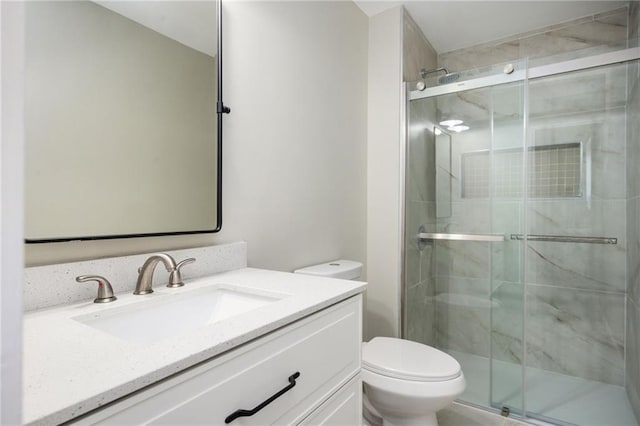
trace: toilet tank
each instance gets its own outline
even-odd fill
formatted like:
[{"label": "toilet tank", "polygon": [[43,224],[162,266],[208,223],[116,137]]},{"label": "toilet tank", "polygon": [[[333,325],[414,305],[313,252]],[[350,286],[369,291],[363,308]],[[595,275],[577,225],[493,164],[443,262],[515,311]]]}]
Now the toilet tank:
[{"label": "toilet tank", "polygon": [[294,273],[319,276],[331,278],[335,278],[351,280],[357,279],[361,276],[363,264],[359,262],[342,259],[294,270]]}]

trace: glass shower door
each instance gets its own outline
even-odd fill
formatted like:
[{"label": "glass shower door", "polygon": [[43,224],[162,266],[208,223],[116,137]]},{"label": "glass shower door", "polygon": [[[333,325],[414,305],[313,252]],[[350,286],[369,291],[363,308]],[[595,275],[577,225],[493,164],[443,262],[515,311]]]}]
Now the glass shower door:
[{"label": "glass shower door", "polygon": [[492,231],[504,236],[504,244],[493,244],[491,254],[491,326],[490,355],[491,369],[489,402],[493,409],[523,415],[524,315],[524,287],[523,242],[509,237],[524,231],[524,207],[527,194],[525,190],[526,172],[525,126],[526,84],[521,82],[492,87],[493,123],[492,137],[493,145],[490,190]]},{"label": "glass shower door", "polygon": [[482,88],[411,101],[407,160],[405,278],[405,337],[436,347],[450,354],[461,363],[467,382],[467,389],[460,399],[477,405],[522,412],[522,249],[522,241],[505,239],[507,235],[523,233],[524,176],[522,169],[524,154],[524,115],[523,110],[524,82]]},{"label": "glass shower door", "polygon": [[[627,126],[637,126],[638,115],[631,116],[629,104],[638,93],[628,91],[635,85],[628,78],[630,65],[623,63],[536,79],[529,82],[530,110],[528,197],[527,207],[526,278],[527,307],[526,322],[526,408],[528,416],[563,424],[598,425],[636,425],[623,387],[629,378],[625,373],[625,312],[627,245],[627,193],[633,193],[637,180],[627,180],[626,170],[634,174],[638,165],[626,164],[638,142],[628,146]],[[627,354],[628,362],[638,356]]]}]

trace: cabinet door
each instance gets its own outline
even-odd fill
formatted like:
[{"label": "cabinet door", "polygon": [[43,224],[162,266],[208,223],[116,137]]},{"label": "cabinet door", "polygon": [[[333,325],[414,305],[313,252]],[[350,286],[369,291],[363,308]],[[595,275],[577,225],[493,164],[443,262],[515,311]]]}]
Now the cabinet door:
[{"label": "cabinet door", "polygon": [[362,382],[359,374],[351,380],[327,401],[301,422],[300,425],[311,426],[347,426],[362,425]]},{"label": "cabinet door", "polygon": [[290,384],[289,378],[296,373],[295,385],[251,417],[239,417],[231,422],[231,426],[281,424],[295,424],[332,395],[359,372],[361,352],[361,296],[357,296],[292,324],[199,366],[175,376],[80,420],[77,424],[97,424],[212,425],[223,425],[227,417],[239,409],[251,410]]}]

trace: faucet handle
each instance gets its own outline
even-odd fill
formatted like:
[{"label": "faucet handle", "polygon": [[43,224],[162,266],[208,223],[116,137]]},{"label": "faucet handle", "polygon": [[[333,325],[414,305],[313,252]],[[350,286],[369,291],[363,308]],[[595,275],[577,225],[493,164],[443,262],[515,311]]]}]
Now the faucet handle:
[{"label": "faucet handle", "polygon": [[101,276],[93,275],[81,275],[76,277],[76,281],[80,283],[92,281],[98,281],[98,291],[96,299],[94,299],[94,303],[106,303],[115,301],[117,299],[114,295],[112,287],[109,281],[105,278]]},{"label": "faucet handle", "polygon": [[184,265],[192,263],[197,260],[194,258],[188,258],[176,264],[176,267],[170,272],[169,281],[167,287],[171,288],[175,288],[179,287],[184,286],[182,279],[181,273],[181,269]]}]

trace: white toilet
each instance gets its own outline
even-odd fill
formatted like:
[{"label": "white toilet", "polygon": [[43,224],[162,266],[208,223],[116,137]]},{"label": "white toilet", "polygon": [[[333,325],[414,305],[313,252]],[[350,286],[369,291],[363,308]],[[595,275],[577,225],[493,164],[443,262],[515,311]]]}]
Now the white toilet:
[{"label": "white toilet", "polygon": [[[363,409],[365,420],[370,426],[437,426],[436,412],[452,403],[465,390],[465,380],[459,364],[454,358],[441,351],[426,345],[396,338],[377,337],[362,346],[362,377],[364,384],[364,405]],[[335,261],[296,270],[295,273],[345,279],[357,279],[362,273],[362,263],[345,260]]]}]

